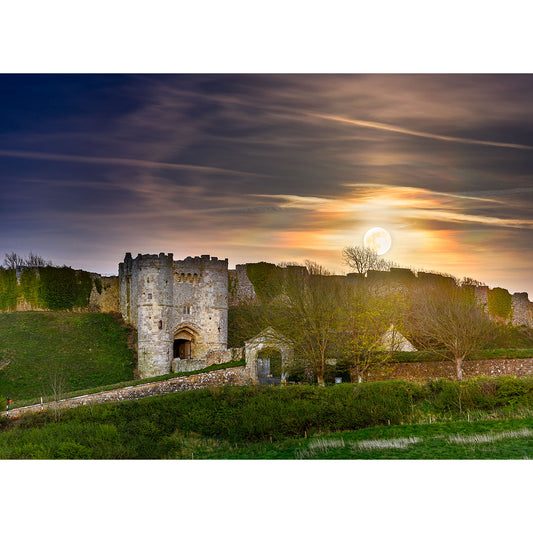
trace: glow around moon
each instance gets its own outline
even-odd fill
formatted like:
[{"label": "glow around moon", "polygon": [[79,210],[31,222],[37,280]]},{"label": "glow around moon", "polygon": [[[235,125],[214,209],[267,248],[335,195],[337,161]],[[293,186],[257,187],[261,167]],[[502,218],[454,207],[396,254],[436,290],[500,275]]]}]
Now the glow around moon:
[{"label": "glow around moon", "polygon": [[373,250],[379,255],[383,255],[390,249],[392,242],[391,236],[385,229],[378,227],[374,227],[366,232],[364,239],[364,246]]}]

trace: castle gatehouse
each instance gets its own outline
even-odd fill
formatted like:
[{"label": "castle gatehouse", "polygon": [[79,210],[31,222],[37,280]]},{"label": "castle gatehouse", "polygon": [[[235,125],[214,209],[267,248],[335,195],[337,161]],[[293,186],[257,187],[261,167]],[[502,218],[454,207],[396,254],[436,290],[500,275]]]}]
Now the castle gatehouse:
[{"label": "castle gatehouse", "polygon": [[228,273],[228,261],[205,255],[174,261],[172,253],[155,255],[139,255],[135,258],[128,252],[119,267],[120,310],[126,322],[138,329],[138,370],[141,378],[166,374],[175,371],[202,368],[209,353],[219,353],[227,349]]}]

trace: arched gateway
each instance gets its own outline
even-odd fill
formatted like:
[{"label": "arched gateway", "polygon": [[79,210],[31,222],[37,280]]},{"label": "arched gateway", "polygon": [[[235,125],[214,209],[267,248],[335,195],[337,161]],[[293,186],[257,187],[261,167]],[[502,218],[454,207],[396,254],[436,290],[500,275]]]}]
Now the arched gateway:
[{"label": "arched gateway", "polygon": [[289,364],[293,357],[294,351],[292,342],[278,332],[273,327],[268,327],[253,338],[245,342],[245,351],[246,371],[248,379],[256,384],[260,382],[258,371],[258,356],[263,349],[270,348],[275,349],[281,353],[281,379],[285,380],[287,376],[287,371]]}]

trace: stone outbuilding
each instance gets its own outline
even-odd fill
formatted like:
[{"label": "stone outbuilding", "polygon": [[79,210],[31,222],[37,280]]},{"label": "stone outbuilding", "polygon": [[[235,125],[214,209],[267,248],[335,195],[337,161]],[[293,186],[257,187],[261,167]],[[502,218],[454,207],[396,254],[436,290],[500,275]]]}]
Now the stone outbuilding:
[{"label": "stone outbuilding", "polygon": [[287,371],[294,354],[293,343],[270,326],[257,335],[245,342],[245,346],[244,350],[246,365],[246,377],[253,383],[259,383],[262,376],[260,365],[261,359],[260,352],[268,348],[271,348],[280,352],[281,356],[281,380],[287,379]]}]

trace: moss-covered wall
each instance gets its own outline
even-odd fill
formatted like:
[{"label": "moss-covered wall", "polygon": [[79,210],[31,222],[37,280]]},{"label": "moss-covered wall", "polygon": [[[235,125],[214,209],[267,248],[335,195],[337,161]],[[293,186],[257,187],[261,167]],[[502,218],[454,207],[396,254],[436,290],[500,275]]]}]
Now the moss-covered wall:
[{"label": "moss-covered wall", "polygon": [[279,295],[281,291],[284,277],[282,268],[270,263],[262,262],[258,263],[246,264],[246,270],[247,276],[253,285],[256,294],[260,301],[263,303],[267,302]]},{"label": "moss-covered wall", "polygon": [[[91,301],[91,294],[94,293],[98,300],[106,300],[104,312],[118,311],[118,294],[112,282],[106,279],[102,280],[98,275],[64,266],[62,267],[47,266],[36,268],[27,268],[17,271],[13,269],[0,269],[0,311],[43,310],[84,310],[89,308]],[[109,300],[116,300],[116,305],[109,303]],[[106,289],[110,289],[112,295],[106,294]]]},{"label": "moss-covered wall", "polygon": [[488,291],[488,310],[490,315],[506,319],[512,318],[511,314],[512,304],[512,298],[510,294],[506,289],[500,288],[495,288]]}]

